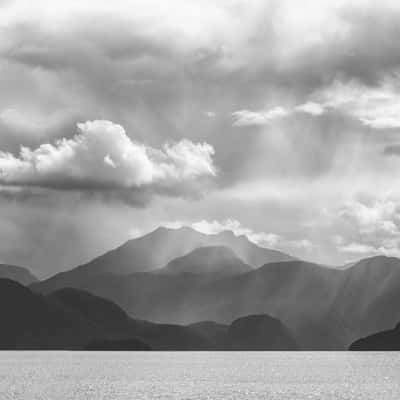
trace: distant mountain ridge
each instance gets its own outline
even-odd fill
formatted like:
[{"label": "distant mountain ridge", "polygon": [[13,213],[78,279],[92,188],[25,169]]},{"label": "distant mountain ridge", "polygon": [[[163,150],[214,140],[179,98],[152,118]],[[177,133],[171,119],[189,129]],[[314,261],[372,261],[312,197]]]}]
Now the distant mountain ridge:
[{"label": "distant mountain ridge", "polygon": [[40,290],[49,292],[64,287],[80,287],[81,282],[95,275],[110,273],[117,275],[127,275],[138,272],[149,272],[162,268],[175,259],[186,255],[199,247],[212,246],[218,246],[229,247],[245,263],[252,267],[256,268],[270,262],[295,260],[295,258],[278,251],[260,247],[251,242],[244,236],[235,236],[232,232],[228,231],[215,235],[206,235],[187,227],[172,229],[161,227],[142,237],[128,241],[123,245],[100,256],[88,263],[58,274],[39,284]]},{"label": "distant mountain ridge", "polygon": [[[256,246],[243,237],[236,237],[230,232],[224,232],[218,235],[204,235],[189,228],[175,230],[160,228],[141,238],[135,239],[87,264],[32,285],[33,290],[46,294],[65,287],[81,289],[113,301],[132,317],[167,324],[192,324],[202,320],[226,324],[244,315],[266,314],[278,317],[294,333],[301,348],[317,350],[344,349],[357,338],[390,328],[400,318],[392,304],[400,304],[400,260],[392,257],[378,256],[361,260],[344,269],[332,268],[298,260],[268,262],[257,268],[257,259],[277,256],[276,252]],[[144,272],[128,273],[133,269]],[[279,257],[287,257],[278,252]]]},{"label": "distant mountain ridge", "polygon": [[[269,263],[258,269],[217,279],[205,279],[201,276],[192,274],[139,273],[122,276],[107,273],[90,276],[81,275],[72,285],[113,301],[134,317],[164,323],[191,324],[206,320],[226,324],[244,315],[265,314],[276,316],[294,333],[301,348],[316,350],[345,349],[356,339],[393,326],[399,318],[397,310],[392,304],[400,304],[400,259],[379,256],[362,260],[345,270],[324,267],[319,265],[300,261]],[[35,290],[45,293],[57,289],[60,281],[50,280],[32,285]]]}]

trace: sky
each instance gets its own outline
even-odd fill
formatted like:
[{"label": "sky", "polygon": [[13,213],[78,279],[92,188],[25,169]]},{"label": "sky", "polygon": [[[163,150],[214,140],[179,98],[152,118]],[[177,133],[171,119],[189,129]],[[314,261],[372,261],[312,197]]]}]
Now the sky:
[{"label": "sky", "polygon": [[78,1],[74,0],[0,0],[0,262],[28,266],[40,276],[48,276],[82,263],[160,225],[175,227],[187,225],[209,234],[229,229],[264,247],[278,249],[307,260],[330,265],[339,265],[376,254],[400,257],[400,5],[399,1],[343,0],[311,0],[302,2],[285,0],[170,0],[166,2],[151,0]]}]

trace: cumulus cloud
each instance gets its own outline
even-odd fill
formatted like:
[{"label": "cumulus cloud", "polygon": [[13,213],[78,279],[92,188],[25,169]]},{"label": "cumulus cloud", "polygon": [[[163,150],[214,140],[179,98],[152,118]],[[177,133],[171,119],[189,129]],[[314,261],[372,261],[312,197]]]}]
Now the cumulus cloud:
[{"label": "cumulus cloud", "polygon": [[346,219],[356,224],[361,234],[366,234],[383,232],[389,234],[399,234],[398,226],[400,223],[400,209],[398,203],[392,198],[384,196],[380,198],[372,199],[368,197],[365,199],[357,199],[347,203],[338,212],[339,217]]},{"label": "cumulus cloud", "polygon": [[379,254],[400,256],[400,210],[398,197],[388,194],[373,198],[370,196],[362,196],[347,203],[340,208],[336,213],[337,222],[342,221],[341,229],[342,233],[334,238],[334,242],[339,252],[357,254]]},{"label": "cumulus cloud", "polygon": [[194,143],[188,140],[164,145],[161,150],[130,140],[122,126],[106,120],[95,120],[77,124],[78,132],[72,139],[61,139],[52,144],[43,144],[34,150],[23,146],[18,156],[5,152],[0,152],[0,181],[2,185],[26,186],[68,190],[92,190],[96,191],[119,190],[148,190],[163,193],[175,192],[179,196],[187,187],[194,188],[198,182],[205,178],[214,177],[217,172],[213,162],[214,148],[206,143]]},{"label": "cumulus cloud", "polygon": [[220,233],[224,231],[231,231],[237,236],[245,235],[249,240],[257,244],[261,245],[272,246],[272,247],[276,246],[279,240],[281,239],[279,235],[272,233],[256,232],[249,228],[242,225],[238,220],[232,219],[228,219],[221,221],[215,220],[211,221],[203,220],[191,223],[191,227],[200,232],[207,234],[215,234]]},{"label": "cumulus cloud", "polygon": [[264,111],[259,111],[241,110],[233,112],[232,115],[234,119],[233,126],[240,127],[240,126],[261,125],[265,125],[271,123],[273,120],[285,117],[291,113],[288,110],[282,107],[278,106],[271,109]]},{"label": "cumulus cloud", "polygon": [[249,228],[244,226],[236,219],[228,219],[220,221],[218,220],[209,221],[204,219],[195,222],[175,221],[171,221],[164,223],[164,226],[173,229],[178,229],[184,226],[188,226],[202,233],[209,235],[214,235],[226,231],[230,231],[236,236],[245,236],[254,243],[262,246],[275,247],[282,239],[279,235],[272,233],[256,232]]},{"label": "cumulus cloud", "polygon": [[278,234],[271,232],[256,231],[250,228],[245,226],[239,221],[232,218],[223,220],[201,220],[192,222],[178,221],[174,221],[165,223],[164,226],[174,229],[180,228],[184,226],[188,226],[204,234],[213,235],[226,231],[230,231],[236,236],[246,236],[248,240],[262,247],[273,248],[291,252],[292,251],[303,251],[308,252],[318,247],[308,239],[288,239]]}]

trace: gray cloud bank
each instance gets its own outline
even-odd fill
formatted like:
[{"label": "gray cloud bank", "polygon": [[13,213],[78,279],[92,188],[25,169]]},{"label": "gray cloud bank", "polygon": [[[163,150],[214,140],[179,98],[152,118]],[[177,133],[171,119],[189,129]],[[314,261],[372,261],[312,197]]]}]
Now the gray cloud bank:
[{"label": "gray cloud bank", "polygon": [[[0,238],[11,237],[25,248],[37,247],[32,234],[38,232],[44,239],[40,244],[43,249],[61,248],[59,239],[45,233],[62,231],[66,257],[77,244],[74,235],[83,243],[92,243],[79,261],[116,243],[105,233],[92,229],[100,217],[111,224],[112,236],[122,241],[133,228],[143,232],[164,221],[238,221],[254,237],[262,233],[265,245],[279,245],[295,254],[320,262],[339,263],[355,257],[383,252],[396,255],[398,231],[389,222],[397,226],[398,212],[381,211],[384,202],[390,208],[399,199],[400,159],[399,142],[400,116],[400,6],[397,0],[311,0],[303,3],[286,0],[226,0],[216,1],[172,0],[164,3],[156,0],[36,1],[13,0],[0,3],[0,199],[4,223]],[[8,241],[3,241],[0,258],[52,267],[56,261],[54,250],[48,260],[30,250],[23,254]],[[356,219],[360,209],[377,218]],[[82,217],[91,206],[95,212],[82,224]],[[301,243],[309,250],[303,253],[294,245]],[[61,212],[63,207],[69,210],[68,218]],[[78,121],[84,121],[73,134]],[[49,225],[39,223],[44,218]]]}]

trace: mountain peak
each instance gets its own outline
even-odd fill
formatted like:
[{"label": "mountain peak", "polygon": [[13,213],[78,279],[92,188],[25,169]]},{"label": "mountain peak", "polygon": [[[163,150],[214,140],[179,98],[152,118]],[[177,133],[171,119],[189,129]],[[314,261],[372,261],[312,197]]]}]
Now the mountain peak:
[{"label": "mountain peak", "polygon": [[165,227],[160,227],[141,237],[130,240],[121,246],[106,253],[83,265],[55,276],[37,285],[46,292],[55,290],[64,287],[79,287],[79,282],[86,281],[91,277],[106,273],[111,273],[117,275],[128,275],[133,273],[160,270],[173,260],[186,255],[199,247],[221,246],[231,248],[239,260],[235,265],[242,265],[243,269],[257,268],[267,263],[294,260],[294,258],[282,252],[261,247],[249,241],[245,236],[237,237],[230,231],[221,234],[209,235],[201,233],[189,227],[184,227],[177,229],[173,229]]}]

